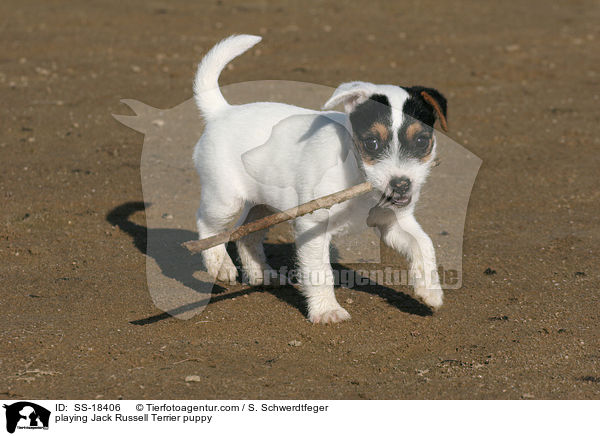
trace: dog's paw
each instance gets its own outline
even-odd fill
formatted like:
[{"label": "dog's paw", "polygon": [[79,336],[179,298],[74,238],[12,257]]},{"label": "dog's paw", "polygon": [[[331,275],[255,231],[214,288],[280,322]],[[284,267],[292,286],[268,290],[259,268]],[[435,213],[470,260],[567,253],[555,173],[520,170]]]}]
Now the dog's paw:
[{"label": "dog's paw", "polygon": [[252,286],[258,286],[262,285],[271,286],[277,283],[277,274],[275,270],[267,264],[266,264],[251,268],[243,268],[243,281],[248,284]]},{"label": "dog's paw", "polygon": [[443,304],[443,292],[441,287],[437,286],[429,289],[424,288],[416,289],[415,292],[416,296],[426,305],[434,311],[438,310]]},{"label": "dog's paw", "polygon": [[350,314],[344,309],[340,306],[341,307],[337,308],[318,313],[309,313],[309,320],[314,323],[321,323],[325,324],[330,323],[335,323],[350,319]]},{"label": "dog's paw", "polygon": [[234,265],[223,265],[220,269],[217,275],[217,280],[218,280],[224,283],[231,284],[236,284],[237,282],[238,271]]},{"label": "dog's paw", "polygon": [[208,274],[212,280],[217,280],[229,284],[235,284],[238,273],[236,268],[231,259],[224,249],[224,247],[214,247],[202,252],[203,260],[205,266]]}]

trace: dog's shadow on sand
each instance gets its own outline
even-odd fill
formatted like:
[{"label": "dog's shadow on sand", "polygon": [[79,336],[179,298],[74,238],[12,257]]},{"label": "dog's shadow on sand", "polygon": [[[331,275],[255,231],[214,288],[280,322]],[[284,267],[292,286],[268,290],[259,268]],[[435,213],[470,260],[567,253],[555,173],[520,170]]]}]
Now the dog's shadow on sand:
[{"label": "dog's shadow on sand", "polygon": [[[106,216],[107,221],[130,235],[136,248],[144,254],[152,256],[165,276],[178,281],[187,287],[205,295],[207,289],[212,289],[211,297],[179,307],[169,311],[130,322],[139,325],[151,324],[203,306],[257,292],[268,292],[299,311],[305,316],[307,315],[304,299],[296,288],[290,285],[278,286],[258,286],[236,285],[226,289],[217,283],[209,284],[194,277],[194,273],[202,268],[200,256],[191,254],[180,244],[197,238],[197,233],[188,230],[161,228],[151,229],[130,220],[131,216],[137,212],[145,210],[146,205],[142,202],[128,202],[115,207]],[[353,289],[383,298],[387,303],[406,313],[421,316],[429,316],[433,313],[429,308],[405,293],[380,285],[352,270],[350,265],[335,264],[331,265],[338,273],[344,270],[354,274],[354,284]],[[283,243],[281,244],[265,244],[265,252],[271,266],[279,271],[285,268],[289,271],[294,269],[294,244]],[[151,239],[169,245],[163,249],[148,249],[148,232],[152,232]],[[237,254],[235,244],[229,243],[228,252],[236,264]],[[191,258],[193,262],[178,262],[173,260]]]}]

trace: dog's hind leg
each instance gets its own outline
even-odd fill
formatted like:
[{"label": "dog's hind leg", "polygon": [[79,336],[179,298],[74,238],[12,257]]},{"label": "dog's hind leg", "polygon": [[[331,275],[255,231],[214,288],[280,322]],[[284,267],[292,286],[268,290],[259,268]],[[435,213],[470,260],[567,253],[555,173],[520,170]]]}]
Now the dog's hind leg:
[{"label": "dog's hind leg", "polygon": [[[272,269],[267,263],[264,251],[263,241],[268,229],[252,233],[235,242],[242,265],[244,280],[252,286],[262,285],[265,280],[265,274],[269,274]],[[263,205],[260,205],[252,207],[245,218],[246,223],[256,220],[268,215],[273,212],[269,208]],[[242,216],[238,224],[242,224],[244,221]]]},{"label": "dog's hind leg", "polygon": [[[199,207],[197,213],[197,228],[199,235],[199,239],[206,238],[227,230],[231,225],[233,221],[240,212],[241,206],[239,201],[231,200],[227,202],[217,200],[215,196],[208,195],[203,192]],[[202,251],[201,255],[207,271],[211,277],[230,284],[236,283],[237,274],[237,270],[228,253],[225,244],[224,244]]]}]

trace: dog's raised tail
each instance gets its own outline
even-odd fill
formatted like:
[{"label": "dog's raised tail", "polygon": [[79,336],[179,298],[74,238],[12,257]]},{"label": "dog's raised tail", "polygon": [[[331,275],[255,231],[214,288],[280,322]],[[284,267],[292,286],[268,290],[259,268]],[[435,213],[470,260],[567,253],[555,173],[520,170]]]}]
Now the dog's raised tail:
[{"label": "dog's raised tail", "polygon": [[205,56],[199,65],[195,78],[194,85],[194,93],[196,102],[200,111],[205,118],[210,118],[211,115],[229,105],[219,89],[218,80],[220,74],[227,64],[259,42],[262,38],[260,36],[248,35],[233,35],[223,40],[213,47]]}]

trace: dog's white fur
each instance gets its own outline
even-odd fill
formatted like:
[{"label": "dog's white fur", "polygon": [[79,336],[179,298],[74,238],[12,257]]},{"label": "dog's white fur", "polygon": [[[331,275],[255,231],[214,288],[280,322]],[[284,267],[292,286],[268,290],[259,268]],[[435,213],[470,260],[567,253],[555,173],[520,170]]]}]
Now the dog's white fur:
[{"label": "dog's white fur", "polygon": [[[207,123],[204,133],[195,148],[194,161],[200,176],[202,192],[197,218],[197,228],[201,239],[226,230],[238,216],[238,223],[258,218],[273,209],[284,210],[315,198],[345,189],[368,179],[375,188],[372,193],[296,219],[294,223],[301,292],[306,296],[310,321],[317,323],[336,322],[350,318],[349,313],[335,300],[328,246],[334,234],[362,229],[367,220],[380,229],[384,243],[409,257],[416,296],[433,309],[441,307],[443,294],[438,280],[434,249],[431,240],[414,218],[413,213],[421,185],[427,176],[430,165],[400,160],[396,154],[374,165],[362,165],[354,147],[348,113],[374,93],[385,94],[391,102],[395,130],[402,120],[402,105],[408,95],[404,89],[394,86],[355,82],[341,85],[323,107],[328,110],[339,104],[344,104],[345,113],[331,111],[321,112],[279,103],[261,102],[235,106],[228,104],[219,90],[218,77],[227,63],[259,42],[259,36],[240,35],[230,37],[217,44],[205,57],[199,66],[194,86],[196,102]],[[263,283],[263,274],[271,269],[266,262],[262,242],[265,232],[258,232],[238,241],[237,246],[245,278],[252,285]],[[232,282],[236,280],[237,271],[223,244],[203,252],[202,257],[209,274],[218,280]],[[406,176],[412,181],[412,202],[406,207],[374,208],[387,188],[391,177]]]}]

